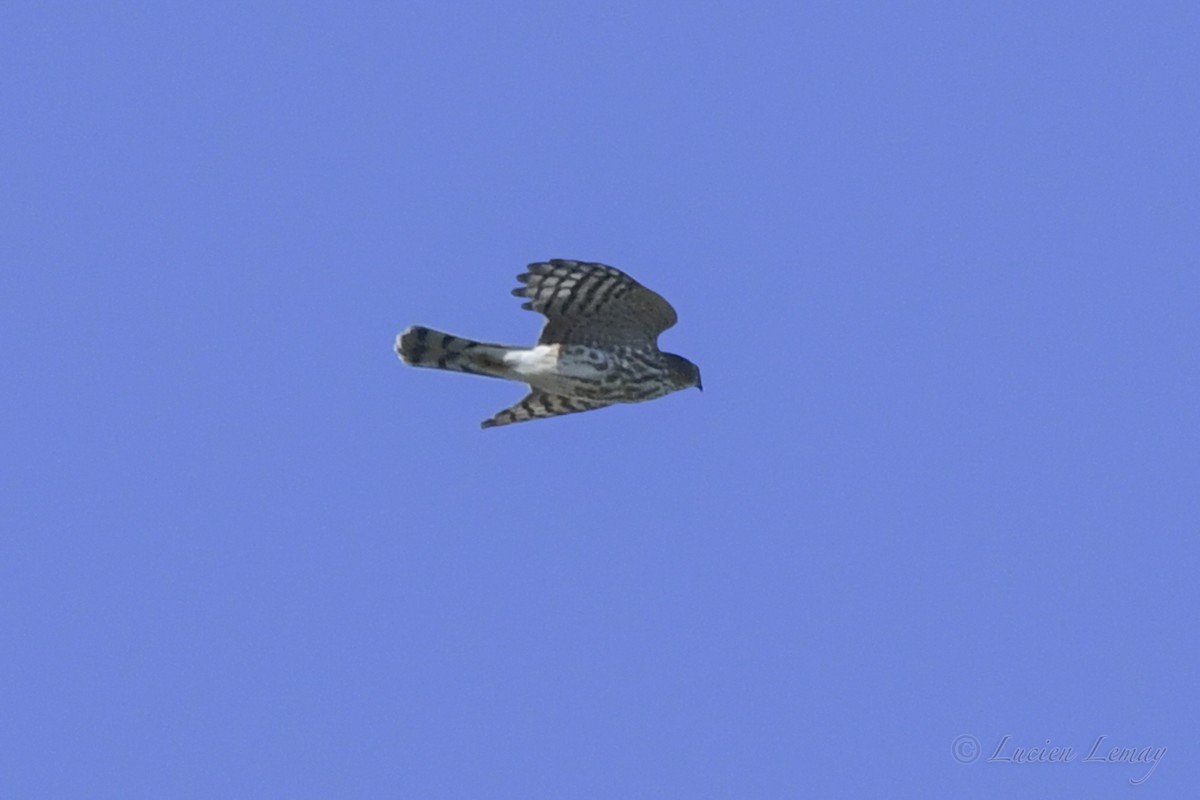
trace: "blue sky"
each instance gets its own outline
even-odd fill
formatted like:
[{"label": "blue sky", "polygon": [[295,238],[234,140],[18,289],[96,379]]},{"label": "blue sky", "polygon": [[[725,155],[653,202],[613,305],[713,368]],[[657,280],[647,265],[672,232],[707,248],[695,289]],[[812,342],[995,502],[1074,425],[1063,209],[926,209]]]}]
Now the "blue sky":
[{"label": "blue sky", "polygon": [[[0,797],[145,798],[1182,797],[1200,782],[1197,606],[1200,517],[1200,61],[1195,3],[621,4],[134,4],[8,5],[1,14],[0,329],[6,345],[0,563]],[[405,368],[391,352],[395,334],[413,322],[492,341],[533,342],[541,322],[508,294],[525,263],[555,257],[609,262],[668,297],[681,319],[661,343],[702,366],[705,392],[484,432],[478,423],[523,396],[519,385]],[[1086,759],[1098,738],[1156,763],[1099,763]],[[1005,763],[1019,748],[1071,747],[1066,763]]]}]

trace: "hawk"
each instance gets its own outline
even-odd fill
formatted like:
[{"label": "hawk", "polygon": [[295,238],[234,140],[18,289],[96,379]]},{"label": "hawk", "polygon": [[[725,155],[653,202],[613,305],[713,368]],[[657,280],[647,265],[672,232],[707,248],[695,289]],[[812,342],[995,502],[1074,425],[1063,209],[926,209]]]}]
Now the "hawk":
[{"label": "hawk", "polygon": [[520,347],[474,341],[419,326],[410,327],[396,338],[395,351],[406,364],[502,378],[528,384],[531,392],[519,402],[480,424],[484,429],[559,415],[587,411],[615,404],[648,401],[691,386],[702,389],[699,368],[685,358],[658,350],[657,336],[677,322],[676,312],[662,297],[619,270],[603,264],[557,259],[530,264],[511,294],[527,300],[521,307],[544,314],[547,320],[535,347]]}]

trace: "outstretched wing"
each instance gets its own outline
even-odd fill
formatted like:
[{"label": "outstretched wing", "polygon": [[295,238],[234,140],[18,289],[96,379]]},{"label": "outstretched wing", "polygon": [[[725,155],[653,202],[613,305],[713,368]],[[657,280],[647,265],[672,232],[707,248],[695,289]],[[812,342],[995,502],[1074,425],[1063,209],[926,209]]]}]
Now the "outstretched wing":
[{"label": "outstretched wing", "polygon": [[598,345],[627,344],[638,346],[654,345],[659,334],[676,323],[677,314],[667,301],[619,270],[603,264],[557,259],[530,264],[527,272],[517,276],[524,285],[513,290],[513,295],[529,299],[521,307],[546,315],[547,321],[539,338],[539,344],[565,343]]},{"label": "outstretched wing", "polygon": [[480,424],[483,429],[554,416],[581,412],[600,408],[613,404],[609,402],[550,394],[535,389],[522,400]]}]

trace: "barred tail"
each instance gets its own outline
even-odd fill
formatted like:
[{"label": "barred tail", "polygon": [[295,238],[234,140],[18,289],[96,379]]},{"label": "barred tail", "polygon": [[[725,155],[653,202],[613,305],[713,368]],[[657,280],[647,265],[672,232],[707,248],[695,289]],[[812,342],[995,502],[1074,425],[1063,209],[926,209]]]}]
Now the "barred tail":
[{"label": "barred tail", "polygon": [[503,354],[511,348],[500,345],[480,342],[448,334],[421,326],[412,326],[397,337],[394,350],[404,362],[412,366],[433,368],[499,377],[510,377],[510,369],[503,363]]}]

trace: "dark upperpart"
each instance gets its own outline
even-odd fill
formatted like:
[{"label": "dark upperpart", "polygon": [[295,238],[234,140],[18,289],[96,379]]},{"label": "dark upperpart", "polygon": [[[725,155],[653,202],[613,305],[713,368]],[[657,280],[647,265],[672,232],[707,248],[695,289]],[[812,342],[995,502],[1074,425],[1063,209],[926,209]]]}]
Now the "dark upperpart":
[{"label": "dark upperpart", "polygon": [[684,389],[694,386],[703,391],[699,367],[683,357],[670,353],[662,353],[668,366],[671,379],[678,389]]}]

